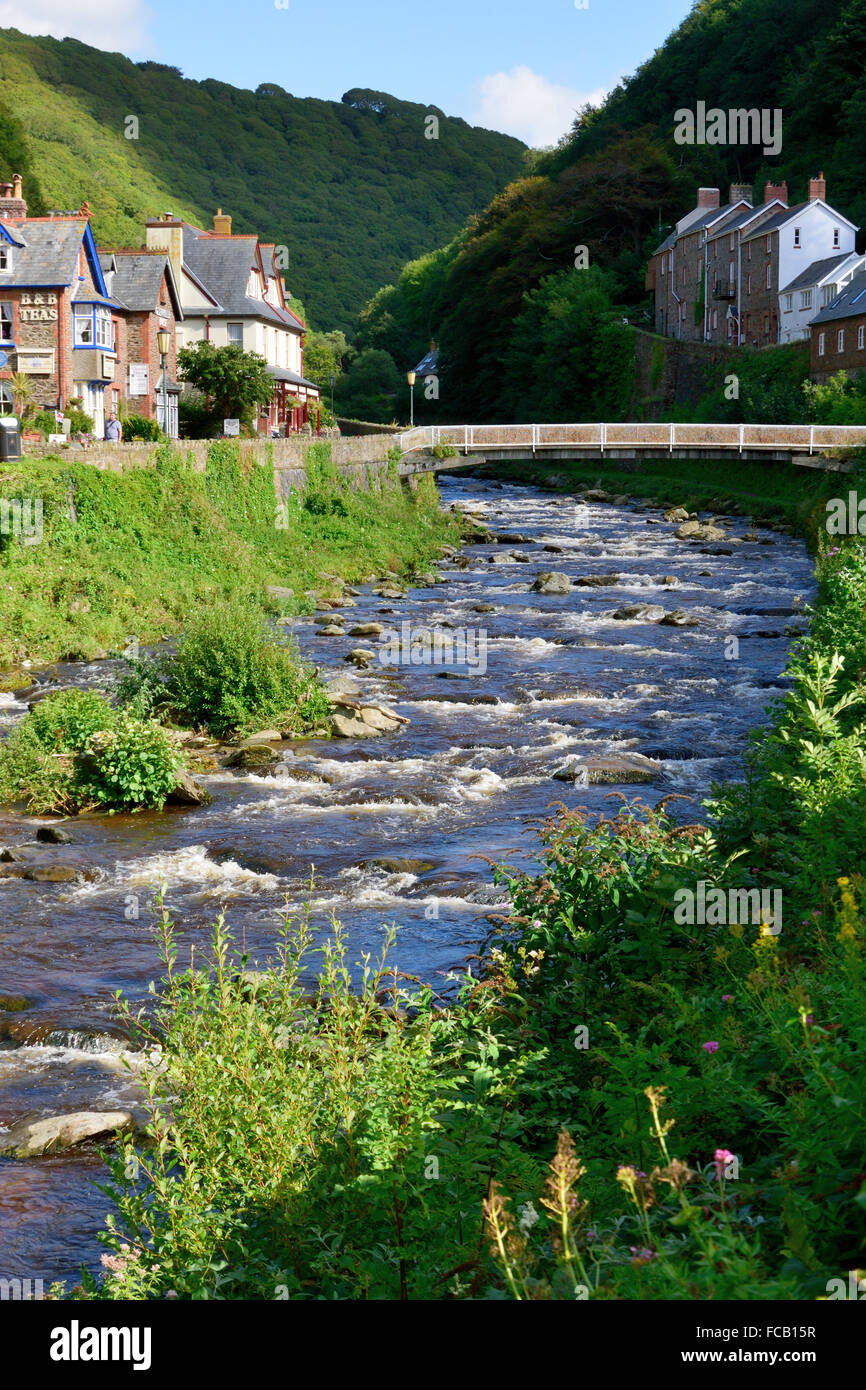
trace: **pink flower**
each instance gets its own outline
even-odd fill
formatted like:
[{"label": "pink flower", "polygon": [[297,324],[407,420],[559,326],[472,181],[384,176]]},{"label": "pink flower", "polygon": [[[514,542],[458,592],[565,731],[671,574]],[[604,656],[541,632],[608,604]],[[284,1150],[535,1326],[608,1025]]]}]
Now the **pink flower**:
[{"label": "pink flower", "polygon": [[733,1002],[735,996],[731,994],[725,994],[721,996],[722,1002]]},{"label": "pink flower", "polygon": [[719,1043],[716,1041],[707,1041],[702,1044],[702,1048],[711,1054],[716,1052],[719,1047]]},{"label": "pink flower", "polygon": [[736,1162],[736,1156],[728,1150],[719,1148],[714,1152],[714,1164],[717,1181],[721,1181],[724,1175],[724,1171],[728,1164],[732,1161]]}]

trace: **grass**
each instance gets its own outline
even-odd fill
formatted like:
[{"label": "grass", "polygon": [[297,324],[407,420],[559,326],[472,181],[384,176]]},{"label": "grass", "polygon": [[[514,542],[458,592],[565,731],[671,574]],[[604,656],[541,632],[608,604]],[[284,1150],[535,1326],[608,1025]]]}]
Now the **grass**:
[{"label": "grass", "polygon": [[[237,443],[217,441],[210,448],[205,473],[196,472],[181,451],[166,445],[157,452],[155,467],[117,474],[63,459],[26,460],[20,465],[0,466],[0,498],[41,502],[43,536],[38,545],[9,534],[0,535],[0,689],[4,667],[18,668],[25,658],[38,665],[64,657],[88,658],[125,649],[133,636],[142,645],[182,631],[189,615],[220,602],[274,611],[313,608],[309,591],[334,591],[335,577],[351,583],[392,570],[405,577],[432,564],[442,544],[459,537],[458,522],[439,511],[433,479],[422,479],[414,491],[389,480],[372,492],[352,489],[331,464],[329,444],[318,444],[310,451],[306,494],[277,507],[271,467],[243,463]],[[267,585],[294,589],[295,601],[269,600]],[[6,677],[6,685],[22,684],[20,670]]]}]

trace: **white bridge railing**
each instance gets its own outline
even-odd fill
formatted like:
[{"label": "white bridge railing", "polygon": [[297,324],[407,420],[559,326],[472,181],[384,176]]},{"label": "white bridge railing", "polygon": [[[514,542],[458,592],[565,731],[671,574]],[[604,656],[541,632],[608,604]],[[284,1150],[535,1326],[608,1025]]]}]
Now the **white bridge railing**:
[{"label": "white bridge railing", "polygon": [[398,436],[401,449],[406,453],[449,445],[464,453],[488,450],[528,449],[532,452],[565,447],[600,451],[625,449],[669,451],[679,448],[741,452],[745,450],[791,451],[811,454],[831,449],[866,445],[866,426],[710,424],[677,423],[561,424],[418,426]]}]

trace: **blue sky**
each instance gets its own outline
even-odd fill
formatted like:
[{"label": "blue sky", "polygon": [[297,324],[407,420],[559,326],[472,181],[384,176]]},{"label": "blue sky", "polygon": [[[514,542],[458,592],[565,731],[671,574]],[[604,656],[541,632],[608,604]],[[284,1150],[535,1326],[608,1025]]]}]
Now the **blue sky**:
[{"label": "blue sky", "polygon": [[568,128],[575,108],[600,96],[653,52],[690,9],[689,0],[591,0],[579,10],[573,0],[433,0],[409,5],[398,0],[245,0],[68,0],[0,0],[0,27],[75,37],[101,48],[172,63],[193,79],[212,77],[251,89],[264,81],[277,82],[295,95],[337,99],[350,87],[368,87],[441,108],[449,114],[516,135],[532,144],[551,144]]}]

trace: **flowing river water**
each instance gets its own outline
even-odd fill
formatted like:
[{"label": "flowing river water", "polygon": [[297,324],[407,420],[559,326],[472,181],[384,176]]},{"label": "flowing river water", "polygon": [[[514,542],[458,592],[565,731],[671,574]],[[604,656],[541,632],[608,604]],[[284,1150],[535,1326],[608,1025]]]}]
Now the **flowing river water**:
[{"label": "flowing river water", "polygon": [[[344,662],[348,651],[375,640],[317,635],[323,615],[292,622],[301,648],[329,677],[351,673],[364,691],[412,721],[398,733],[370,740],[314,740],[284,744],[276,773],[219,771],[204,778],[214,802],[200,810],[80,818],[67,824],[71,845],[36,844],[38,820],[0,812],[0,844],[46,865],[85,867],[87,881],[49,884],[0,876],[0,995],[26,997],[26,1011],[0,1014],[0,1132],[24,1116],[125,1108],[136,1096],[112,1009],[116,989],[139,1002],[160,973],[153,928],[153,893],[161,883],[185,941],[202,943],[221,908],[254,964],[273,953],[284,909],[311,902],[313,924],[325,936],[334,916],[348,928],[352,957],[379,950],[389,924],[399,927],[391,958],[400,969],[439,985],[484,938],[502,897],[479,854],[527,865],[534,841],[523,830],[556,800],[600,811],[615,788],[653,804],[673,791],[701,800],[715,780],[737,778],[749,728],[762,722],[767,701],[786,685],[780,675],[801,608],[813,595],[812,565],[801,542],[733,516],[724,523],[730,540],[708,544],[681,541],[659,508],[630,502],[583,504],[533,488],[455,475],[440,480],[444,506],[456,504],[520,540],[472,544],[439,567],[445,582],[390,601],[362,587],[346,620],[486,634],[485,661],[454,667],[406,663],[357,671]],[[93,1184],[106,1176],[97,1154],[76,1150],[51,1158],[0,1161],[0,1277],[77,1279],[82,1262],[96,1269],[106,1200]],[[43,682],[109,688],[119,662],[56,666],[38,675]],[[616,585],[577,587],[563,596],[532,591],[535,576],[550,569],[577,578],[616,574]],[[611,616],[627,603],[684,610],[697,624],[681,627]],[[633,753],[653,760],[646,785],[616,787],[617,769]],[[12,695],[0,695],[0,729],[9,730],[27,711]],[[571,756],[577,760],[577,783],[552,777]],[[694,819],[698,806],[676,801],[679,814]]]}]

